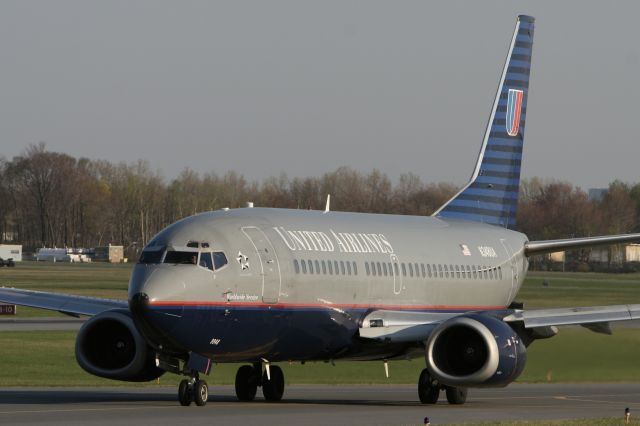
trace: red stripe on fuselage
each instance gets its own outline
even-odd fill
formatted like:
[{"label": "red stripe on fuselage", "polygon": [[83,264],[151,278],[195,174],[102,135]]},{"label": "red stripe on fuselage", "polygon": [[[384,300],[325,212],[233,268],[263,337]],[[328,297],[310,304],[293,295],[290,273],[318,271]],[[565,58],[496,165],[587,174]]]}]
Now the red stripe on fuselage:
[{"label": "red stripe on fuselage", "polygon": [[330,309],[334,308],[343,309],[376,309],[399,310],[444,310],[467,311],[500,310],[506,308],[503,306],[471,306],[431,305],[398,305],[356,304],[328,304],[306,303],[282,303],[268,304],[261,302],[224,302],[202,301],[151,301],[150,305],[156,307],[186,307],[190,306],[195,307],[199,306],[206,307],[241,307],[264,308],[294,309],[303,308],[323,308]]}]

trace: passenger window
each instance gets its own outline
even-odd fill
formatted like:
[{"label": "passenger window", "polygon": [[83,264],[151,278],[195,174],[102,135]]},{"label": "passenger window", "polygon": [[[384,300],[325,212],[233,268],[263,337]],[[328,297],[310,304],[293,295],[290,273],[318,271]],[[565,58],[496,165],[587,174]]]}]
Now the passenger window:
[{"label": "passenger window", "polygon": [[314,263],[310,260],[308,260],[308,265],[309,273],[312,274],[314,273],[313,264]]},{"label": "passenger window", "polygon": [[177,264],[187,264],[198,265],[198,253],[196,252],[167,251],[164,261],[164,263]]},{"label": "passenger window", "polygon": [[421,268],[422,277],[425,278],[426,276],[425,266],[424,264],[420,264]]},{"label": "passenger window", "polygon": [[432,275],[432,272],[430,264],[427,264],[426,266],[428,274],[428,275],[431,279]]},{"label": "passenger window", "polygon": [[352,273],[351,268],[351,264],[350,262],[346,262],[347,271],[348,275],[351,275]]},{"label": "passenger window", "polygon": [[393,265],[394,267],[394,271],[396,276],[400,276],[399,269],[398,263],[394,263]]},{"label": "passenger window", "polygon": [[293,262],[294,264],[294,269],[296,274],[298,274],[300,273],[300,269],[299,265],[298,260],[294,260]]},{"label": "passenger window", "polygon": [[326,263],[323,259],[321,263],[322,265],[322,273],[326,275],[327,274]]},{"label": "passenger window", "polygon": [[401,264],[402,270],[402,275],[406,277],[407,275],[406,267],[405,263],[403,263]]},{"label": "passenger window", "polygon": [[473,274],[473,278],[476,279],[477,279],[477,272],[476,267],[474,264],[472,267]]},{"label": "passenger window", "polygon": [[372,273],[373,276],[377,276],[375,265],[372,261],[371,263],[371,267]]},{"label": "passenger window", "polygon": [[204,252],[200,254],[200,258],[199,265],[210,270],[213,270],[213,264],[210,252]]},{"label": "passenger window", "polygon": [[383,272],[384,276],[388,276],[387,264],[383,262],[382,264],[383,270]]},{"label": "passenger window", "polygon": [[318,260],[315,260],[315,270],[317,274],[320,274],[321,270],[320,269],[320,265]]},{"label": "passenger window", "polygon": [[370,271],[368,262],[365,262],[365,271],[367,276],[371,275],[370,274]]},{"label": "passenger window", "polygon": [[413,264],[409,263],[408,266],[410,277],[413,277],[414,273],[413,268]]},{"label": "passenger window", "polygon": [[345,268],[344,261],[340,261],[340,270],[342,275],[345,275]]},{"label": "passenger window", "polygon": [[220,269],[228,263],[226,255],[222,252],[214,252],[213,254],[213,258],[214,266],[216,270]]},{"label": "passenger window", "polygon": [[459,265],[455,265],[456,277],[456,278],[460,278],[460,276]]},{"label": "passenger window", "polygon": [[488,279],[488,271],[486,267],[484,269],[484,278],[487,279]]},{"label": "passenger window", "polygon": [[502,270],[500,266],[498,267],[499,279],[503,280],[501,279],[503,279]]},{"label": "passenger window", "polygon": [[382,276],[382,270],[380,262],[377,262],[376,267],[377,265],[377,270],[378,276]]},{"label": "passenger window", "polygon": [[394,275],[393,270],[393,266],[391,262],[388,262],[387,264],[388,266],[389,276],[393,276]]},{"label": "passenger window", "polygon": [[301,265],[302,273],[304,274],[308,273],[307,272],[306,262],[303,260],[300,261]]},{"label": "passenger window", "polygon": [[466,267],[467,275],[467,279],[471,279],[472,275],[471,277],[471,268],[468,264]]},{"label": "passenger window", "polygon": [[328,269],[330,275],[333,275],[333,266],[332,261],[327,261]]},{"label": "passenger window", "polygon": [[357,269],[357,265],[355,261],[353,263],[353,267],[354,275],[357,275],[358,274]]},{"label": "passenger window", "polygon": [[334,269],[335,275],[339,275],[339,270],[338,261],[334,261]]}]

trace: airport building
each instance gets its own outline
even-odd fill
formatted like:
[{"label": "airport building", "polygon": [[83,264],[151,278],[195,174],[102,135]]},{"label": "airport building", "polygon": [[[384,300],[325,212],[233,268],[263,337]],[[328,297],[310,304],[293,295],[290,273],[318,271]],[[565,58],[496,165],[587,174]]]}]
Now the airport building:
[{"label": "airport building", "polygon": [[7,259],[11,258],[17,262],[22,261],[22,245],[16,245],[0,244],[0,258]]}]

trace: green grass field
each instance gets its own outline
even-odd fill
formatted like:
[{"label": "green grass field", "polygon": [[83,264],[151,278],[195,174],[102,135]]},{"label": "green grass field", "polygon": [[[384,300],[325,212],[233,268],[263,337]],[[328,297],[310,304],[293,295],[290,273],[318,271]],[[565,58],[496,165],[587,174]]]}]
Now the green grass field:
[{"label": "green grass field", "polygon": [[[637,353],[640,348],[640,329],[625,327],[614,329],[614,336],[599,335],[579,327],[564,327],[555,338],[535,342],[529,349],[527,366],[519,381],[524,382],[557,382],[640,381]],[[75,332],[0,332],[0,362],[13,367],[0,374],[0,386],[25,386],[40,385],[63,386],[111,386],[121,384],[130,384],[95,378],[82,371],[75,362],[74,353]],[[640,302],[640,274],[620,275],[616,274],[532,273],[527,280],[517,299],[530,308],[635,303]],[[39,263],[24,262],[15,268],[0,268],[0,285],[31,289],[125,299],[131,265]],[[335,367],[325,363],[283,365],[288,383],[323,383],[334,384],[357,383],[414,383],[423,367],[423,360],[391,362],[390,367],[391,378],[385,379],[382,362],[356,363],[352,362],[338,363]],[[221,384],[232,384],[237,365],[217,365],[210,382]],[[52,312],[19,307],[18,316],[53,316]],[[176,384],[179,377],[167,374],[160,379],[160,385]],[[546,287],[541,284],[545,278],[550,284]]]},{"label": "green grass field", "polygon": [[[564,328],[556,338],[536,342],[529,348],[527,366],[519,381],[536,383],[577,382],[613,382],[640,381],[637,352],[640,347],[640,329],[624,328],[617,330],[613,336],[598,335],[582,328]],[[111,386],[132,384],[96,378],[86,373],[76,364],[74,356],[75,331],[57,331],[41,332],[31,331],[27,332],[0,332],[0,358],[3,364],[12,366],[3,370],[0,376],[0,386]],[[337,362],[335,366],[328,363],[282,364],[288,384],[318,383],[329,384],[399,384],[416,382],[424,363],[422,359],[390,362],[390,378],[385,378],[383,364],[379,362]],[[232,384],[238,365],[217,364],[209,381],[216,384]],[[178,383],[178,376],[167,374],[160,379],[161,385],[173,385]]]}]

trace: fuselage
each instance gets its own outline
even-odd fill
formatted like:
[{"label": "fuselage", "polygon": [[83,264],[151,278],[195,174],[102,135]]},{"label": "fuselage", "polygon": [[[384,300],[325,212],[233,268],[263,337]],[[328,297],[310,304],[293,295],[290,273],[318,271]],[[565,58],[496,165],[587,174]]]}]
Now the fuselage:
[{"label": "fuselage", "polygon": [[475,222],[428,217],[256,208],[247,208],[204,213],[184,219],[161,231],[147,246],[131,277],[129,298],[143,292],[149,299],[148,322],[175,347],[185,352],[192,351],[221,362],[272,360],[375,359],[406,355],[412,349],[404,345],[379,345],[357,338],[363,317],[377,310],[436,312],[459,312],[499,310],[509,306],[520,288],[528,266],[523,251],[526,235],[498,227]]}]

